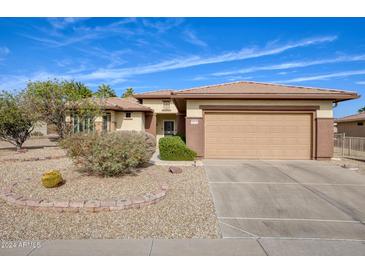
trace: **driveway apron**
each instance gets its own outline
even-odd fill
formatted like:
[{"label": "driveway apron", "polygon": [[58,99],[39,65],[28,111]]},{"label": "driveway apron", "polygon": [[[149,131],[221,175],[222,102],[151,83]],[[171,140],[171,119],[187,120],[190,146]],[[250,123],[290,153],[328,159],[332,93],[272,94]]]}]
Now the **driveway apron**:
[{"label": "driveway apron", "polygon": [[[233,160],[205,160],[204,165],[213,197],[217,216],[220,224],[222,238],[256,238],[263,246],[267,243],[272,251],[276,242],[280,248],[283,243],[277,241],[288,241],[292,244],[302,240],[339,241],[360,241],[365,253],[365,176],[353,171],[345,169],[327,162],[311,161],[255,161]],[[302,242],[299,246],[307,246]]]}]

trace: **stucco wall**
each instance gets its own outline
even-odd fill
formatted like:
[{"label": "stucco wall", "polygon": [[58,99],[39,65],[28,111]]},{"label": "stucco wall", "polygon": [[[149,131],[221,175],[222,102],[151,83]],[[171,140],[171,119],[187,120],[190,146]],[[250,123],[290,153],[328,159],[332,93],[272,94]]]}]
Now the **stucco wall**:
[{"label": "stucco wall", "polygon": [[365,121],[362,121],[363,123],[362,127],[357,125],[358,122],[351,122],[341,123],[337,123],[337,132],[340,133],[345,133],[346,136],[353,137],[365,137]]},{"label": "stucco wall", "polygon": [[149,107],[154,110],[155,113],[177,113],[178,111],[173,101],[171,99],[170,104],[170,110],[164,110],[163,107],[163,101],[166,99],[143,99],[143,100],[142,104],[147,107]]},{"label": "stucco wall", "polygon": [[198,118],[203,117],[203,113],[201,109],[200,110],[200,105],[236,105],[259,106],[288,106],[292,105],[301,106],[318,106],[321,108],[315,112],[317,112],[317,118],[333,118],[332,101],[312,100],[187,100],[187,117]]},{"label": "stucco wall", "polygon": [[114,116],[115,118],[115,123],[116,129],[117,131],[124,130],[130,130],[143,131],[145,130],[144,125],[144,113],[142,112],[131,112],[131,118],[126,118],[124,112],[115,112]]}]

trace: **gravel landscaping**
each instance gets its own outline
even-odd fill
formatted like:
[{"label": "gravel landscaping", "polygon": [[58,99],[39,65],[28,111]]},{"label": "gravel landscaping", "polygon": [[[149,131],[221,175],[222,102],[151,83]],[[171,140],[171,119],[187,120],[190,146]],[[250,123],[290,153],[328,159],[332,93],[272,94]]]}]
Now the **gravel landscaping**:
[{"label": "gravel landscaping", "polygon": [[[0,155],[0,186],[4,187],[18,181],[15,192],[36,198],[75,199],[105,199],[137,194],[155,190],[163,183],[168,184],[168,192],[165,199],[156,204],[137,209],[132,209],[113,212],[83,213],[63,213],[39,211],[11,206],[0,200],[0,239],[5,240],[77,239],[99,238],[217,238],[220,234],[212,200],[203,167],[182,167],[183,172],[179,174],[169,174],[167,166],[148,166],[131,175],[114,178],[108,178],[93,176],[88,176],[79,172],[68,158],[64,158],[39,161],[29,161],[1,162],[1,161],[10,157],[43,157],[51,155],[62,156],[63,150],[54,148],[45,149],[34,149],[22,154]],[[67,183],[58,188],[46,189],[42,187],[39,180],[43,172],[50,169],[59,169]]]},{"label": "gravel landscaping", "polygon": [[339,159],[330,161],[332,164],[343,167],[350,168],[354,168],[358,169],[356,171],[362,174],[365,174],[365,160],[358,160],[346,158],[337,158]]},{"label": "gravel landscaping", "polygon": [[48,157],[56,157],[54,158],[66,157],[66,153],[64,150],[60,149],[57,147],[46,147],[42,149],[26,149],[26,152],[20,152],[18,153],[12,150],[8,149],[0,149],[0,162],[17,161],[33,160],[36,158],[40,159],[40,160],[44,159]]}]

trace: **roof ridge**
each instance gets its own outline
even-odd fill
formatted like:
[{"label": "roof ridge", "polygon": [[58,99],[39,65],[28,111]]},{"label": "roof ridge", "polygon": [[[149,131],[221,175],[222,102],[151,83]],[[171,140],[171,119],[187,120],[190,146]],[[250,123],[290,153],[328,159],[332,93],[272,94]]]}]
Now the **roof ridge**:
[{"label": "roof ridge", "polygon": [[143,92],[135,93],[135,95],[139,95],[147,93],[151,93],[164,92],[172,92],[176,90],[173,89],[158,89],[160,90],[147,91]]},{"label": "roof ridge", "polygon": [[292,85],[288,85],[276,83],[254,82],[256,81],[236,81],[232,82],[229,82],[217,84],[208,85],[184,89],[177,90],[177,92],[193,90],[199,89],[203,89],[207,88],[224,86],[228,85],[244,83],[249,84],[257,84],[269,86],[276,86],[288,88],[295,88],[310,89],[328,91],[339,92],[343,92],[350,93],[348,92],[357,93],[354,91],[349,91],[337,89],[322,88],[316,87],[298,86]]}]

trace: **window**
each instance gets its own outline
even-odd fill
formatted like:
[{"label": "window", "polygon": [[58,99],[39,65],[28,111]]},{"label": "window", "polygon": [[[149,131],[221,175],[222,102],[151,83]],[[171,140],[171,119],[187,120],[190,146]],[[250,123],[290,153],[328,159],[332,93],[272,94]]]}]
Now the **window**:
[{"label": "window", "polygon": [[78,114],[74,113],[70,115],[71,116],[73,128],[73,132],[76,133],[83,132],[87,133],[95,131],[94,130],[94,121],[93,117],[89,116],[88,116],[81,118],[80,118]]},{"label": "window", "polygon": [[163,103],[163,110],[170,110],[170,100],[164,100]]},{"label": "window", "polygon": [[358,127],[359,126],[363,126],[363,122],[357,122]]},{"label": "window", "polygon": [[105,113],[103,116],[103,126],[102,128],[103,132],[108,132],[110,131],[111,119],[111,114],[109,113]]},{"label": "window", "polygon": [[130,112],[126,112],[125,115],[126,118],[132,118],[132,113]]}]

